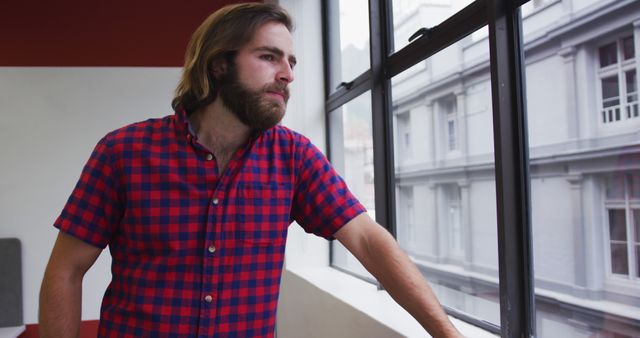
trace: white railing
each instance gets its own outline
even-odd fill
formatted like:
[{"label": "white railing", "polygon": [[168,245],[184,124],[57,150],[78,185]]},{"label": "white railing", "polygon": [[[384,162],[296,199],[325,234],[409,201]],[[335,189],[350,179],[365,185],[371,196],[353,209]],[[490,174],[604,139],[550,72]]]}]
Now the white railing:
[{"label": "white railing", "polygon": [[616,105],[614,106],[606,107],[602,109],[602,120],[604,124],[615,122],[621,120],[621,116],[620,111],[621,106],[620,105]]}]

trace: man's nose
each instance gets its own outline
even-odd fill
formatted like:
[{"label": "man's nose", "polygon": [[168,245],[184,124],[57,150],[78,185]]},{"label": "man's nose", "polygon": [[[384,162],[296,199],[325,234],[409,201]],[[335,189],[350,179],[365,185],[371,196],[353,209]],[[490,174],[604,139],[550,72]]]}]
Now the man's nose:
[{"label": "man's nose", "polygon": [[284,60],[281,64],[281,68],[278,74],[278,80],[287,83],[292,83],[294,79],[294,75],[293,68],[289,61]]}]

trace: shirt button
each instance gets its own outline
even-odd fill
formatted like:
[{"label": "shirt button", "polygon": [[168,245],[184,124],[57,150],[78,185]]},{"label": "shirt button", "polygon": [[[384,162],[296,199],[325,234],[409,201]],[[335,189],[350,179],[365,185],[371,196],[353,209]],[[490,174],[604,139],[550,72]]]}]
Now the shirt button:
[{"label": "shirt button", "polygon": [[209,161],[213,159],[213,155],[209,153],[206,155],[206,160]]},{"label": "shirt button", "polygon": [[211,303],[213,299],[214,298],[210,295],[206,295],[204,299],[206,301],[204,302]]},{"label": "shirt button", "polygon": [[218,198],[214,198],[212,201],[212,202],[214,205],[218,205],[219,201],[219,200]]},{"label": "shirt button", "polygon": [[214,253],[216,250],[215,246],[212,245],[208,247],[208,251],[211,253]]}]

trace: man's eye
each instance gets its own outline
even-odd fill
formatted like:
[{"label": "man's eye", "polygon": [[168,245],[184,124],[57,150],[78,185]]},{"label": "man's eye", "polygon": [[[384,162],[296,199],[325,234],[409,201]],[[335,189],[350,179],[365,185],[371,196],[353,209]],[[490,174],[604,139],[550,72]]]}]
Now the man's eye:
[{"label": "man's eye", "polygon": [[268,54],[264,55],[263,56],[262,54],[261,59],[268,61],[274,61],[275,59],[276,58],[272,55]]}]

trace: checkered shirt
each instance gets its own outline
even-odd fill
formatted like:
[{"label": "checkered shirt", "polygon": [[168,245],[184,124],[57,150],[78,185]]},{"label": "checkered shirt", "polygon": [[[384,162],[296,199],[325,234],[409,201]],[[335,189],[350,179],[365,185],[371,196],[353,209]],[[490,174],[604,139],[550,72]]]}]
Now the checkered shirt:
[{"label": "checkered shirt", "polygon": [[223,173],[218,172],[216,160],[209,151],[197,142],[183,110],[178,109],[175,115],[129,125],[106,135],[96,146],[55,226],[64,232],[100,248],[109,246],[112,257],[112,280],[106,291],[101,308],[99,337],[273,337],[277,304],[288,225],[294,220],[308,232],[330,239],[339,228],[364,210],[320,151],[304,137],[282,126],[274,127],[251,139],[247,145],[236,152]]}]

